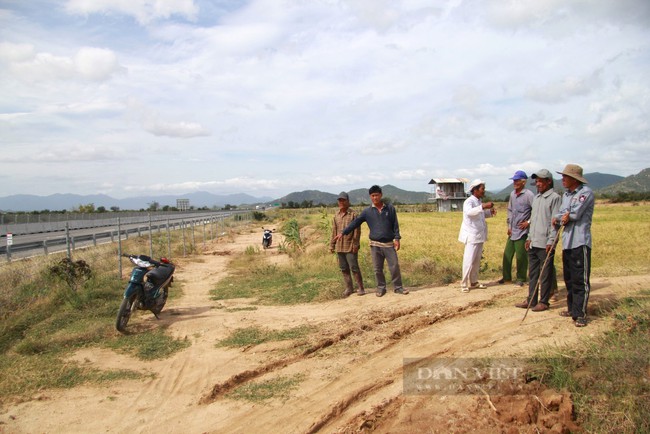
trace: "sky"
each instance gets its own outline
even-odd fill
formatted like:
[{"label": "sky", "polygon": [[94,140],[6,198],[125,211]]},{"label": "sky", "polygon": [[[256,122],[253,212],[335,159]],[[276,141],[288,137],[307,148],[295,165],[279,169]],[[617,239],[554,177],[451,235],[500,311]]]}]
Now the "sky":
[{"label": "sky", "polygon": [[0,197],[18,194],[49,195],[57,193],[106,194],[115,198],[191,193],[196,191],[278,198],[294,191],[317,190],[334,193],[386,183],[409,191],[429,191],[431,178],[481,178],[492,192],[507,186],[515,171],[560,170],[568,163],[581,164],[585,173],[600,172],[629,177],[650,166],[650,0],[41,0],[0,0]]}]

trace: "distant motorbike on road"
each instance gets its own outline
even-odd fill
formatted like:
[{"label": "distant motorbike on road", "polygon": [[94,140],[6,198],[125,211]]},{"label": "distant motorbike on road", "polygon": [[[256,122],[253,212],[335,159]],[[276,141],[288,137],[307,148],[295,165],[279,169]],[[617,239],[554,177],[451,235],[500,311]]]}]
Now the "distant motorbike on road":
[{"label": "distant motorbike on road", "polygon": [[175,266],[165,258],[161,258],[160,263],[145,255],[138,255],[124,254],[134,265],[129,282],[125,290],[123,299],[119,308],[116,320],[116,329],[124,334],[132,313],[138,310],[150,310],[157,318],[166,303],[168,292],[168,288],[172,285]]},{"label": "distant motorbike on road", "polygon": [[263,231],[264,229],[262,243],[263,244],[263,248],[266,249],[270,247],[272,243],[272,233],[275,232],[275,229],[271,230],[272,229],[266,229],[262,227]]}]

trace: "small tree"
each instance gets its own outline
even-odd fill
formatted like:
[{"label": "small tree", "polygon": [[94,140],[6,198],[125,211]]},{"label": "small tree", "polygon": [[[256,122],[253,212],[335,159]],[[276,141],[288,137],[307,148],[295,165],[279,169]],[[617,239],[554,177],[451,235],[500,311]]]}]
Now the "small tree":
[{"label": "small tree", "polygon": [[77,209],[73,210],[74,211],[81,213],[91,213],[95,212],[95,205],[92,203],[84,205],[79,205]]}]

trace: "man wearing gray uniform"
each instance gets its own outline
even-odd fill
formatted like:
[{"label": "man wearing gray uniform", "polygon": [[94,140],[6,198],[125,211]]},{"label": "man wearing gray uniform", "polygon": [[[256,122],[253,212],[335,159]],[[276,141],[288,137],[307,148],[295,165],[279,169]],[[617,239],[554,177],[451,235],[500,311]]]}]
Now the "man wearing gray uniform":
[{"label": "man wearing gray uniform", "polygon": [[555,227],[559,224],[564,225],[564,232],[562,236],[564,280],[567,288],[567,311],[562,311],[559,315],[572,318],[576,327],[583,327],[587,325],[586,313],[590,290],[590,276],[592,243],[591,228],[595,199],[593,192],[588,186],[581,167],[574,164],[568,164],[563,171],[558,173],[562,175],[562,182],[567,191],[563,195],[559,212],[553,219],[552,223]]},{"label": "man wearing gray uniform", "polygon": [[529,231],[525,246],[528,253],[529,263],[529,296],[524,302],[516,304],[516,307],[525,308],[532,306],[532,312],[546,311],[548,307],[555,276],[554,269],[555,241],[557,230],[551,223],[554,216],[558,214],[562,198],[553,190],[553,179],[551,173],[545,169],[541,169],[531,176],[535,181],[538,193],[533,199],[531,215],[528,227]]}]

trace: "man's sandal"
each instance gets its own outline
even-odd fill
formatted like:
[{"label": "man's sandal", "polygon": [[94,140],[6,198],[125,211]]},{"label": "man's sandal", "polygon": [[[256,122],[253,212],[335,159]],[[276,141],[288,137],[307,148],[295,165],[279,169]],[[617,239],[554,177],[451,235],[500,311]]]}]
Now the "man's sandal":
[{"label": "man's sandal", "polygon": [[584,327],[587,325],[587,321],[586,318],[582,317],[575,319],[575,326],[578,327]]},{"label": "man's sandal", "polygon": [[561,311],[559,312],[559,316],[564,317],[571,317],[571,313],[565,310],[566,311]]}]

